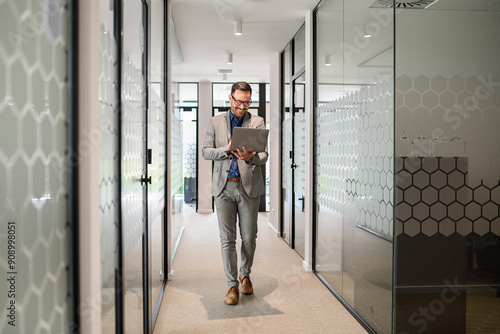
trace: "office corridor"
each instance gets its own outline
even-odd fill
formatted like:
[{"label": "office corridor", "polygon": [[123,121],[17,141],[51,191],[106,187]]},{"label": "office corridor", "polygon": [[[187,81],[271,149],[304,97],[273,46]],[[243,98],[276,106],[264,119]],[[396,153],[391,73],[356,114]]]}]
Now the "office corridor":
[{"label": "office corridor", "polygon": [[302,260],[297,253],[288,247],[282,239],[276,237],[275,231],[268,226],[268,214],[260,214],[256,256],[251,276],[255,291],[253,295],[248,296],[240,294],[240,300],[237,306],[224,305],[223,299],[227,290],[220,252],[216,214],[203,214],[191,213],[185,215],[185,229],[175,258],[173,280],[168,282],[159,313],[154,333],[317,333],[365,333],[365,331],[314,274],[303,269]]}]

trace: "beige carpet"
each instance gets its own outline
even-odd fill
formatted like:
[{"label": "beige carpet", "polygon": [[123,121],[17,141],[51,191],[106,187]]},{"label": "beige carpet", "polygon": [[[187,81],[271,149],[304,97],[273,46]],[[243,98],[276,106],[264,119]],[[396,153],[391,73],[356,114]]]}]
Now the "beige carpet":
[{"label": "beige carpet", "polygon": [[268,225],[268,214],[260,214],[256,256],[251,276],[254,287],[254,295],[249,296],[241,295],[239,304],[235,306],[225,305],[223,301],[227,288],[221,260],[216,214],[189,214],[186,221],[186,227],[175,258],[173,280],[167,283],[163,301],[154,330],[154,334],[167,333],[342,333],[367,333],[319,280],[313,273],[307,272],[302,268],[302,260],[295,251],[289,248]]}]

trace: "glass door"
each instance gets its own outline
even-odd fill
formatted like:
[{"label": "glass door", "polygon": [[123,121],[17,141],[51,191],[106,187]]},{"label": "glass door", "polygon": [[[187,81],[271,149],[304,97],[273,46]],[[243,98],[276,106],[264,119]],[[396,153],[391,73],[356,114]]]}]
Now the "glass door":
[{"label": "glass door", "polygon": [[119,134],[119,95],[120,89],[118,84],[120,63],[117,61],[118,51],[119,32],[114,28],[115,22],[120,14],[117,6],[111,6],[107,3],[100,2],[100,68],[99,83],[100,121],[101,143],[99,148],[100,158],[99,170],[100,174],[99,191],[100,201],[101,285],[102,300],[101,305],[101,333],[119,333],[122,327],[121,304],[120,283],[121,278],[120,258],[121,254],[119,213],[120,209],[120,161],[118,156],[120,139]]},{"label": "glass door", "polygon": [[147,112],[148,108],[147,71],[147,26],[148,5],[142,0],[123,0],[122,5],[123,14],[122,82],[121,102],[122,106],[121,130],[122,198],[123,287],[124,291],[123,315],[124,327],[124,333],[149,333],[151,326],[148,286],[148,243],[147,186],[148,182],[147,159]]},{"label": "glass door", "polygon": [[282,137],[282,236],[287,243],[298,252],[300,256],[304,258],[305,248],[305,129],[305,32],[303,25],[283,52],[283,94]]},{"label": "glass door", "polygon": [[293,80],[293,94],[292,103],[293,113],[292,117],[293,121],[292,145],[292,174],[293,182],[292,186],[293,192],[293,216],[292,220],[293,232],[293,246],[302,258],[304,258],[305,250],[305,73],[303,72],[297,78]]},{"label": "glass door", "polygon": [[[392,331],[392,312],[393,206],[394,126],[393,51],[391,47],[393,36],[392,8],[379,11],[385,16],[383,25],[373,17],[374,9],[363,7],[359,1],[324,1],[316,14],[316,82],[317,92],[314,111],[314,193],[316,205],[314,259],[314,269],[320,278],[344,304],[369,332],[384,333],[422,332],[419,327],[406,331]],[[339,52],[335,50],[348,50],[353,44],[364,46],[357,52]],[[415,261],[409,258],[405,263],[412,268]],[[410,253],[416,258],[424,254],[418,251]],[[428,331],[434,333],[458,333],[454,331]],[[419,321],[409,314],[410,321]],[[421,310],[428,304],[421,303]],[[413,128],[415,124],[410,124],[407,129]]]},{"label": "glass door", "polygon": [[[152,329],[154,328],[160,307],[166,283],[165,273],[168,269],[165,262],[166,258],[164,255],[166,238],[165,237],[166,226],[163,212],[165,208],[165,191],[166,135],[166,117],[164,100],[166,75],[162,70],[164,62],[164,54],[163,50],[166,46],[163,42],[166,32],[162,29],[150,29],[149,44],[150,55],[148,65],[149,70],[148,87],[149,104],[148,109],[148,165],[149,171],[148,178],[151,177],[151,185],[148,184],[148,209],[149,213],[148,222],[149,248],[149,278],[148,282],[151,295],[150,302],[150,317],[152,321]],[[149,27],[163,24],[165,7],[163,1],[151,1],[149,9],[151,14],[149,23]]]},{"label": "glass door", "polygon": [[283,70],[284,88],[283,86],[284,95],[282,117],[282,226],[281,231],[283,239],[292,247],[292,238],[291,240],[292,228],[293,198],[293,191],[292,184],[293,179],[291,166],[292,164],[292,115],[290,107],[291,103],[291,95],[290,91],[291,87],[290,83],[291,71],[291,43],[283,53]]},{"label": "glass door", "polygon": [[[394,332],[459,333],[498,333],[500,326],[500,177],[500,69],[499,65],[500,51],[498,40],[500,29],[500,13],[497,6],[482,6],[474,1],[464,5],[455,0],[444,8],[432,6],[420,11],[403,10],[395,12],[394,73],[395,92],[394,143],[395,154],[394,249]],[[430,311],[422,316],[422,308]],[[409,47],[418,52],[406,52]],[[411,33],[418,26],[418,33]]]}]

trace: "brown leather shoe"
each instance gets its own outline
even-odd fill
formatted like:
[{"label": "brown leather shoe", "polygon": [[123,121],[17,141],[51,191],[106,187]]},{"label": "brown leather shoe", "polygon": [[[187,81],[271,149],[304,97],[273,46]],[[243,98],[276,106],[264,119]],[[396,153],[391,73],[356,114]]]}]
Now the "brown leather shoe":
[{"label": "brown leather shoe", "polygon": [[241,292],[246,295],[250,295],[253,294],[253,287],[249,276],[242,277],[240,274],[239,277],[241,284]]},{"label": "brown leather shoe", "polygon": [[239,291],[237,286],[233,285],[229,288],[229,289],[224,301],[227,305],[235,305],[238,303],[239,297]]}]

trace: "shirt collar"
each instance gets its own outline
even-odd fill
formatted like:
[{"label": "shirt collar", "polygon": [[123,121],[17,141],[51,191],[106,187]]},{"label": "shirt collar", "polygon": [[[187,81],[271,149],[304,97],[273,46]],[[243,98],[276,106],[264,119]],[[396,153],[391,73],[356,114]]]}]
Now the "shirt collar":
[{"label": "shirt collar", "polygon": [[229,110],[231,123],[237,125],[242,125],[243,123],[243,121],[246,115],[246,113],[238,120],[231,111],[232,110]]}]

